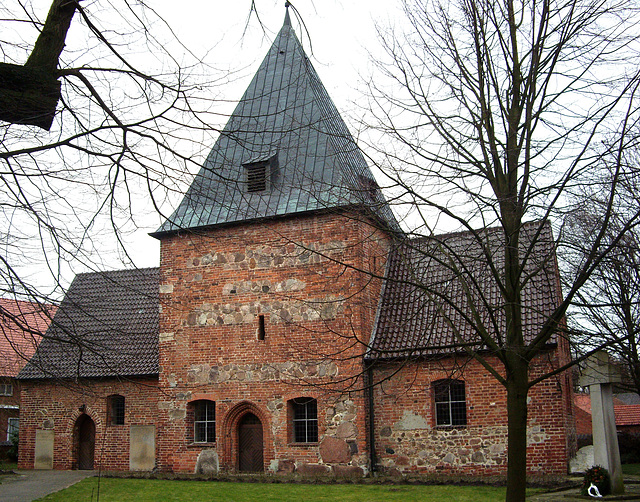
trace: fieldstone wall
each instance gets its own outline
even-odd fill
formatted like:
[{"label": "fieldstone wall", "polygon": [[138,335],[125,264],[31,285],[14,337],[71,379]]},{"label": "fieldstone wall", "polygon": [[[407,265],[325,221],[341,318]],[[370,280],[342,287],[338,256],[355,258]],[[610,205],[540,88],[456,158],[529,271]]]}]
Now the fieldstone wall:
[{"label": "fieldstone wall", "polygon": [[[417,423],[415,427],[409,427],[401,420],[392,427],[384,426],[380,431],[381,440],[379,446],[384,456],[383,466],[409,468],[444,468],[465,469],[474,464],[484,469],[500,468],[505,466],[507,461],[507,426],[439,428],[429,426],[424,417],[413,415]],[[542,444],[548,437],[539,425],[528,427],[527,438],[528,445]]]},{"label": "fieldstone wall", "polygon": [[[388,367],[377,372],[377,379],[385,381],[375,389],[375,421],[376,453],[382,471],[405,473],[434,471],[461,474],[505,474],[507,462],[507,430],[506,393],[503,387],[475,361],[456,361],[452,358],[447,360],[410,362],[394,374]],[[571,401],[563,394],[571,390],[563,388],[567,381],[563,378],[548,380],[534,387],[529,393],[529,421],[527,430],[528,470],[532,473],[559,474],[566,473],[571,452],[567,435],[571,433],[566,426]],[[464,381],[467,417],[467,426],[449,427],[436,426],[432,383],[443,378],[453,378]]]},{"label": "fieldstone wall", "polygon": [[206,363],[192,365],[187,373],[189,382],[203,384],[217,384],[231,381],[246,382],[258,382],[305,379],[323,379],[327,377],[336,377],[339,372],[338,365],[330,361],[289,361],[282,363],[266,363],[240,364],[230,363],[223,366],[211,366]]},{"label": "fieldstone wall", "polygon": [[[330,401],[324,410],[319,410],[319,420],[324,416],[324,436],[320,438],[315,457],[309,457],[304,459],[287,457],[276,459],[270,463],[269,468],[271,472],[282,474],[297,473],[306,476],[331,475],[339,477],[362,477],[369,471],[367,450],[361,450],[362,437],[359,433],[359,420],[364,418],[364,410],[358,407],[358,403],[348,396],[339,396],[336,400]],[[282,417],[286,404],[283,400],[275,400],[268,403],[267,407],[274,415],[274,422],[286,427],[286,422],[277,419]],[[280,430],[274,428],[274,435],[279,434]]]},{"label": "fieldstone wall", "polygon": [[[264,467],[274,472],[334,472],[335,465],[344,472],[363,471],[368,461],[364,393],[343,391],[355,385],[363,372],[363,354],[373,325],[382,283],[361,270],[371,270],[380,277],[385,267],[388,239],[356,214],[325,213],[217,228],[194,234],[181,234],[164,237],[161,250],[160,387],[159,469],[188,472],[204,468],[200,455],[206,450],[217,451],[220,471],[233,471],[238,465],[237,425],[244,411],[254,413],[262,423],[264,439]],[[289,400],[312,396],[318,403],[318,442],[295,444]],[[189,402],[204,399],[215,402],[217,444],[193,444],[189,437]]]},{"label": "fieldstone wall", "polygon": [[310,242],[303,244],[296,242],[283,243],[279,245],[250,245],[239,251],[227,251],[223,250],[206,253],[202,255],[189,258],[185,263],[187,267],[200,268],[204,267],[219,266],[226,270],[241,270],[268,269],[276,267],[292,267],[304,265],[322,263],[343,252],[346,246],[345,241],[336,240],[328,242]]},{"label": "fieldstone wall", "polygon": [[340,311],[344,300],[341,296],[329,294],[319,298],[309,298],[302,300],[270,299],[248,303],[220,303],[216,304],[206,303],[197,307],[187,315],[184,324],[190,326],[255,324],[257,314],[270,314],[269,322],[278,323],[298,323],[306,321],[330,320],[335,318]]}]

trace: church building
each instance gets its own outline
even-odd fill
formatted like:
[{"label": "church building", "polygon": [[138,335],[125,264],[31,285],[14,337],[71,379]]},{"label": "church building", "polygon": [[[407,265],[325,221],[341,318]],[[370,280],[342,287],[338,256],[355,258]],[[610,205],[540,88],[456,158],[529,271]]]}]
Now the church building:
[{"label": "church building", "polygon": [[[159,268],[80,274],[75,278],[38,350],[21,373],[20,468],[138,470],[214,474],[220,472],[260,472],[311,475],[363,476],[373,471],[403,473],[506,474],[507,451],[506,391],[487,370],[468,356],[458,342],[484,350],[464,311],[471,309],[472,295],[455,308],[440,299],[446,296],[464,298],[465,293],[445,254],[455,251],[464,272],[476,278],[483,295],[498,302],[499,292],[489,275],[478,237],[499,255],[500,233],[496,228],[413,240],[403,233],[364,159],[296,36],[287,13],[284,25],[177,209],[152,236],[162,243]],[[536,385],[529,393],[528,468],[531,473],[565,473],[575,442],[571,377],[563,373]],[[530,269],[543,268],[523,293],[526,333],[532,333],[562,300],[551,227],[532,222],[524,230],[543,235],[534,248]],[[568,342],[558,333],[532,367],[534,372],[562,366],[569,358]],[[483,304],[478,315],[501,317]]]}]

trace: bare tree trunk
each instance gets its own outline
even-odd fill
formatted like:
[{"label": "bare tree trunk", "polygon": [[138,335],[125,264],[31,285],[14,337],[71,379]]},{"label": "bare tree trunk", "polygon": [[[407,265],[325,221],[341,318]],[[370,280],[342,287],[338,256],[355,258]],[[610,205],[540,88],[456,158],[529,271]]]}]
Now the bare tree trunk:
[{"label": "bare tree trunk", "polygon": [[515,364],[507,383],[508,442],[507,490],[506,497],[506,502],[520,502],[525,500],[527,471],[526,467],[527,427],[527,404],[528,382],[528,364],[524,361],[520,361]]},{"label": "bare tree trunk", "polygon": [[46,21],[30,55],[24,66],[0,63],[0,120],[12,123],[34,125],[46,130],[51,128],[60,94],[61,87],[57,73],[59,58],[65,45],[66,36],[78,4],[78,0],[53,0]]}]

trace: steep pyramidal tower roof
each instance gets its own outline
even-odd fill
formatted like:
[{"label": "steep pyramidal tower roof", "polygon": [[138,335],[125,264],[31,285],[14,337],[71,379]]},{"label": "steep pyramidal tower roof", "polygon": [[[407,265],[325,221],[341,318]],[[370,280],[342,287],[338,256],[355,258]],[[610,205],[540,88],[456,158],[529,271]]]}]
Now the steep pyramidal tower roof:
[{"label": "steep pyramidal tower roof", "polygon": [[388,225],[397,230],[397,224],[379,189],[367,164],[295,35],[287,12],[283,26],[245,93],[174,214],[153,235],[157,237],[185,229],[195,229],[238,222],[355,205],[367,207]]}]

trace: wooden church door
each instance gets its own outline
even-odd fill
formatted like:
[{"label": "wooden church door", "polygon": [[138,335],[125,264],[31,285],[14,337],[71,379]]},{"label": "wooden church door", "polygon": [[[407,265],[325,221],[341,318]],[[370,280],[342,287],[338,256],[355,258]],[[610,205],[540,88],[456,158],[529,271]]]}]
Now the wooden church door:
[{"label": "wooden church door", "polygon": [[244,472],[261,472],[264,470],[263,459],[263,430],[262,425],[258,417],[251,413],[247,413],[242,418],[239,424],[238,435],[238,447],[239,471]]},{"label": "wooden church door", "polygon": [[78,445],[78,469],[85,470],[92,470],[94,466],[95,436],[95,425],[92,419],[88,415],[84,414],[79,418],[77,423]]}]

